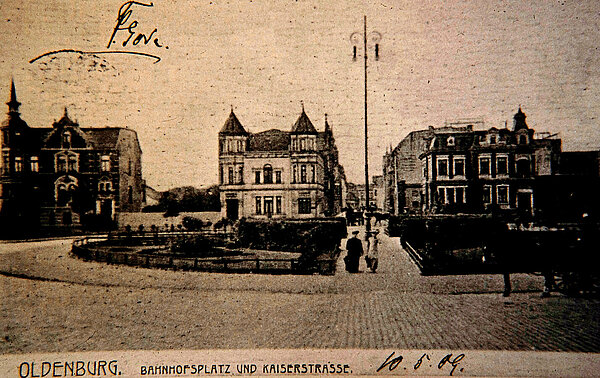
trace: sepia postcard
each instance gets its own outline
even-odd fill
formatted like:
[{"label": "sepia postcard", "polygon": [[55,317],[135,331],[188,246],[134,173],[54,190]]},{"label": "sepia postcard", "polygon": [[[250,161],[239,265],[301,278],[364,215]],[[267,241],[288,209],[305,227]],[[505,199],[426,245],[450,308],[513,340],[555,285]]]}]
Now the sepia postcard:
[{"label": "sepia postcard", "polygon": [[380,375],[453,376],[596,376],[600,370],[600,271],[596,262],[600,241],[600,5],[598,1],[404,0],[359,1],[282,0],[3,0],[0,4],[0,97],[6,104],[0,127],[0,376],[9,377],[375,376]]}]

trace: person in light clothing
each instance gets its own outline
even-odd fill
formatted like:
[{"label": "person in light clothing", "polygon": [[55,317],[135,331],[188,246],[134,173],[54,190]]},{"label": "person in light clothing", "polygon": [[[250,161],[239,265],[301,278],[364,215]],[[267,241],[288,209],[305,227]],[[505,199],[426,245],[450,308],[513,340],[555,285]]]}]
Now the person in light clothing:
[{"label": "person in light clothing", "polygon": [[377,237],[379,232],[380,231],[376,230],[370,233],[371,237],[367,236],[367,254],[365,259],[367,263],[367,267],[371,270],[372,274],[376,272],[378,265],[378,252],[379,240]]}]

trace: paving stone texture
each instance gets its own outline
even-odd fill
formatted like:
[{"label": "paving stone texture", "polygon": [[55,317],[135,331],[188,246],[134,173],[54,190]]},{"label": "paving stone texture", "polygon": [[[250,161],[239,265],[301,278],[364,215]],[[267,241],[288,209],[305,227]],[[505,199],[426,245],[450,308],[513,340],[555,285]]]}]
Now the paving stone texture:
[{"label": "paving stone texture", "polygon": [[361,260],[361,274],[350,274],[344,271],[341,255],[336,276],[317,276],[227,274],[155,270],[82,261],[69,256],[71,240],[0,244],[0,353],[10,353],[137,349],[258,348],[388,348],[519,350],[600,352],[600,300],[569,298],[557,294],[545,299],[539,298],[544,282],[539,276],[520,274],[512,275],[514,293],[508,298],[502,298],[503,283],[501,275],[422,276],[396,239],[380,234],[380,267],[375,274],[365,272],[365,262]]}]

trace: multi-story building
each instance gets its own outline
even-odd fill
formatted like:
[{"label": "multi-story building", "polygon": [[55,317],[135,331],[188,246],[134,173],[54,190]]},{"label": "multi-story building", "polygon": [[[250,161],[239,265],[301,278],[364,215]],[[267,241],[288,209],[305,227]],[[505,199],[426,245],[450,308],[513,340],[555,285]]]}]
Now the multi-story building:
[{"label": "multi-story building", "polygon": [[143,194],[143,185],[141,169],[141,151],[136,132],[130,129],[112,127],[84,128],[70,118],[65,107],[64,115],[50,127],[30,127],[20,116],[14,83],[12,83],[7,118],[0,127],[0,144],[3,152],[0,161],[0,218],[5,226],[17,224],[21,227],[58,226],[79,226],[85,216],[114,220],[117,212],[140,212]]},{"label": "multi-story building", "polygon": [[436,212],[483,212],[487,211],[516,209],[524,213],[533,213],[535,206],[536,178],[558,174],[558,163],[561,150],[561,140],[544,134],[536,135],[534,130],[528,127],[525,116],[520,107],[515,116],[512,130],[507,128],[499,129],[493,127],[487,130],[476,131],[469,127],[459,130],[436,132],[430,140],[428,149],[420,155],[423,171],[424,205],[426,210]]},{"label": "multi-story building", "polygon": [[423,170],[419,156],[428,150],[430,141],[436,133],[445,133],[473,129],[466,124],[476,123],[480,121],[446,123],[444,127],[436,128],[430,126],[425,130],[414,131],[410,133],[394,148],[390,148],[383,158],[383,211],[395,215],[405,212],[420,212],[423,208],[424,202]]},{"label": "multi-story building", "polygon": [[289,132],[275,129],[257,133],[248,133],[232,110],[227,120],[219,133],[219,180],[222,210],[223,216],[232,219],[243,217],[279,217],[298,218],[334,215],[341,212],[345,179],[344,172],[338,161],[338,152],[330,125],[325,116],[325,127],[323,132],[318,132],[306,114],[303,107],[301,114]]}]

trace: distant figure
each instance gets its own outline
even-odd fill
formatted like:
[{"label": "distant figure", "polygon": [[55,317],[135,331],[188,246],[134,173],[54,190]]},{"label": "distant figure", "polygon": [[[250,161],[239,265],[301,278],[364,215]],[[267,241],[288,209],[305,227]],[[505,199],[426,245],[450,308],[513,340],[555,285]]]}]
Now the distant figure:
[{"label": "distant figure", "polygon": [[364,255],[363,254],[363,246],[361,240],[357,237],[360,231],[352,231],[353,237],[349,239],[346,244],[347,255],[344,259],[346,266],[346,270],[351,273],[358,273],[360,256]]},{"label": "distant figure", "polygon": [[365,259],[367,263],[367,267],[370,269],[372,273],[375,273],[378,265],[378,250],[379,240],[377,237],[380,231],[376,230],[371,233],[372,237],[367,239],[367,253]]}]

